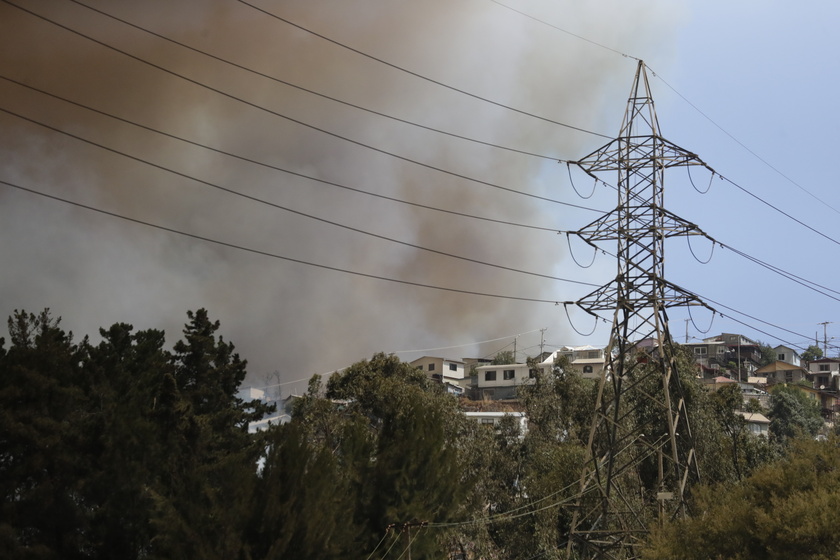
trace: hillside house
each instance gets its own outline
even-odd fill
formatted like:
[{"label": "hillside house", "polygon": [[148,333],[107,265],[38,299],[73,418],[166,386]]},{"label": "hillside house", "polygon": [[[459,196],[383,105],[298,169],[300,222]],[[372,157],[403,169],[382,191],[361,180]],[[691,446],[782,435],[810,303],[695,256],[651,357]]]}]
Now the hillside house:
[{"label": "hillside house", "polygon": [[746,423],[747,428],[750,434],[760,436],[769,437],[769,432],[770,420],[762,414],[739,411],[735,413],[743,417]]},{"label": "hillside house", "polygon": [[822,358],[808,362],[808,374],[809,378],[813,383],[814,387],[837,391],[840,387],[840,359],[834,358]]},{"label": "hillside house", "polygon": [[802,382],[810,383],[807,377],[807,370],[801,367],[778,360],[774,362],[756,370],[755,374],[759,376],[766,376],[768,386],[780,383],[795,384]]},{"label": "hillside house", "polygon": [[495,365],[491,364],[476,367],[476,386],[473,390],[477,399],[484,400],[494,400],[513,399],[517,397],[517,388],[524,384],[531,384],[535,382],[536,372],[526,364],[513,364]]},{"label": "hillside house", "polygon": [[409,362],[411,365],[424,372],[427,376],[436,381],[445,385],[448,392],[459,395],[463,394],[469,386],[470,379],[467,367],[463,361],[431,356],[425,356]]},{"label": "hillside house", "polygon": [[501,421],[507,417],[512,418],[515,425],[517,426],[520,437],[524,437],[528,430],[528,419],[524,412],[502,411],[471,411],[463,413],[469,418],[478,422],[479,424],[497,429]]},{"label": "hillside house", "polygon": [[553,366],[557,358],[561,356],[567,358],[570,366],[573,371],[586,378],[599,378],[606,367],[605,349],[587,345],[588,346],[565,346],[548,356],[539,366],[548,370]]},{"label": "hillside house", "polygon": [[711,378],[723,375],[736,376],[738,371],[737,366],[741,365],[741,380],[745,380],[756,372],[762,361],[760,346],[757,342],[739,334],[723,333],[716,336],[707,338],[700,342],[684,344],[684,346],[691,349],[700,371],[701,376],[705,378]]},{"label": "hillside house", "polygon": [[774,348],[777,358],[777,360],[801,367],[805,367],[799,354],[796,350],[784,345],[779,345]]}]

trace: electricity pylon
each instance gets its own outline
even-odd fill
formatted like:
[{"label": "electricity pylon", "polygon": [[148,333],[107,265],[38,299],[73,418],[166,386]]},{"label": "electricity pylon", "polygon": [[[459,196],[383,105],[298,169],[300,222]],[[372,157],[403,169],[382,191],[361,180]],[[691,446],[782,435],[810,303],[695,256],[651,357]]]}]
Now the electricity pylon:
[{"label": "electricity pylon", "polygon": [[618,172],[618,206],[613,210],[575,233],[589,244],[614,240],[617,244],[617,275],[614,281],[575,302],[584,310],[599,317],[599,312],[614,311],[605,369],[600,381],[587,450],[587,459],[581,474],[579,492],[574,509],[567,552],[570,558],[636,558],[648,527],[659,519],[683,514],[689,485],[700,477],[682,386],[676,367],[676,357],[668,327],[667,309],[676,306],[705,305],[694,295],[664,279],[664,243],[667,238],[680,235],[703,235],[699,228],[664,209],[664,171],[677,166],[706,166],[698,157],[661,137],[644,63],[640,60],[619,136],[575,163],[596,180],[601,172]]}]

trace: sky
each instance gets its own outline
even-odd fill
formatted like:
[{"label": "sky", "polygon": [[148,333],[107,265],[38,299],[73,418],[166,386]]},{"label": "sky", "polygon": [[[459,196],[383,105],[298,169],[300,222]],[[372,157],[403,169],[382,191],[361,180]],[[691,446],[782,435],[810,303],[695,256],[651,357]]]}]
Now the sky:
[{"label": "sky", "polygon": [[[117,322],[165,330],[170,345],[179,339],[187,311],[205,307],[249,365],[249,384],[300,393],[313,373],[326,374],[383,350],[409,361],[427,354],[457,359],[516,349],[519,360],[565,345],[606,345],[610,324],[554,302],[575,301],[616,276],[613,259],[558,231],[575,231],[616,205],[616,192],[559,162],[581,158],[619,132],[638,59],[644,59],[663,136],[702,159],[716,174],[676,169],[665,175],[665,206],[717,240],[675,238],[666,244],[666,278],[706,299],[718,311],[671,309],[669,330],[678,342],[734,331],[763,342],[804,348],[818,338],[840,336],[836,286],[839,198],[833,180],[838,38],[832,27],[840,15],[840,5],[825,1],[798,7],[786,2],[650,1],[447,0],[376,2],[372,0],[210,0],[203,2],[12,1],[0,3],[0,121],[0,314],[49,308],[77,338]],[[755,259],[800,278],[792,280],[755,263]]]}]

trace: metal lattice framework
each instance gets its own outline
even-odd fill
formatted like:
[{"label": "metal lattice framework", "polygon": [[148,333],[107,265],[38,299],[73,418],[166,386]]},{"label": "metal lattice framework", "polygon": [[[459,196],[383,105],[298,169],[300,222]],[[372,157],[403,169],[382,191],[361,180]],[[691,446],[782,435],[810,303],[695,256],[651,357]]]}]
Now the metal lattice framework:
[{"label": "metal lattice framework", "polygon": [[590,314],[614,310],[606,367],[599,386],[594,416],[588,441],[587,460],[582,471],[567,551],[570,558],[636,558],[648,527],[659,518],[679,516],[685,511],[686,492],[691,482],[700,479],[690,426],[668,327],[667,309],[676,306],[705,305],[694,295],[664,280],[664,243],[667,238],[680,235],[703,235],[696,226],[664,209],[664,174],[671,167],[705,165],[698,157],[661,137],[644,63],[640,60],[619,136],[575,164],[594,177],[603,172],[618,172],[618,204],[616,209],[575,232],[589,244],[614,240],[617,244],[617,275],[614,281],[579,300],[577,304]]}]

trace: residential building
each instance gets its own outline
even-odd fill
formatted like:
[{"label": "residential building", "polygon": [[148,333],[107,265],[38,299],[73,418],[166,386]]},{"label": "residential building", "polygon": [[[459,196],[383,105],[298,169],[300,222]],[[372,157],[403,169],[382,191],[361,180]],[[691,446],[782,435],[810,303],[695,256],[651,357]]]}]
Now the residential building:
[{"label": "residential building", "polygon": [[721,341],[717,341],[711,340],[685,344],[684,346],[689,348],[698,366],[699,376],[705,379],[712,379],[721,376],[725,373],[728,373],[726,356],[727,348],[725,344]]},{"label": "residential building", "polygon": [[740,415],[745,419],[747,428],[750,433],[754,435],[769,437],[769,431],[770,421],[764,414],[738,411],[735,413]]},{"label": "residential building", "polygon": [[572,370],[586,378],[599,378],[606,367],[605,349],[587,345],[588,346],[564,346],[550,355],[539,365],[544,368],[551,368],[558,357],[562,356],[566,358]]},{"label": "residential building", "polygon": [[470,380],[468,370],[464,361],[449,359],[440,357],[424,356],[424,357],[411,361],[410,364],[427,374],[430,378],[444,384],[448,392],[459,395],[464,393],[469,386]]},{"label": "residential building", "polygon": [[780,361],[776,361],[755,371],[756,376],[766,376],[767,380],[767,385],[772,385],[780,383],[793,384],[798,384],[802,382],[810,383],[807,376],[808,372],[804,368],[788,363]]},{"label": "residential building", "polygon": [[769,407],[769,394],[764,390],[751,381],[747,383],[738,383],[741,389],[744,405],[748,404],[751,400],[755,400],[764,408]]},{"label": "residential building", "polygon": [[476,367],[476,385],[474,389],[475,397],[482,400],[493,400],[512,399],[517,397],[517,389],[520,385],[533,383],[536,373],[526,364],[507,364],[495,365],[491,364]]},{"label": "residential building", "polygon": [[808,362],[808,377],[812,380],[815,387],[830,390],[838,390],[840,382],[840,359],[834,358],[822,358]]},{"label": "residential building", "polygon": [[796,350],[784,345],[779,345],[774,348],[777,358],[777,360],[798,366],[805,367],[799,354]]},{"label": "residential building", "polygon": [[520,437],[524,437],[528,429],[528,419],[524,412],[502,411],[472,411],[463,413],[469,418],[473,419],[482,425],[497,428],[504,417],[508,417],[513,418],[515,424],[517,425]]},{"label": "residential building", "polygon": [[[739,334],[724,333],[708,338],[696,343],[688,343],[683,345],[691,349],[703,377],[710,378],[722,375],[727,375],[731,377],[740,377],[742,381],[754,374],[761,364],[762,358],[759,343]],[[737,365],[740,364],[740,373]]]}]

